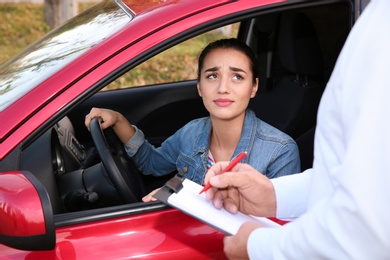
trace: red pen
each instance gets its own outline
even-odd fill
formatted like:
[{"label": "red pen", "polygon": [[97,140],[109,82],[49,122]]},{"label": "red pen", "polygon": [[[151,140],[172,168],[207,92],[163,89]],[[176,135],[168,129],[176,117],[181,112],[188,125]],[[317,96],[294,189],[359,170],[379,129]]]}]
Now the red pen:
[{"label": "red pen", "polygon": [[[231,160],[231,161],[226,168],[219,173],[220,174],[222,174],[229,171],[241,161],[247,154],[247,152],[243,151],[245,152],[242,152],[237,156]],[[200,192],[199,194],[200,194],[212,187],[209,181]]]}]

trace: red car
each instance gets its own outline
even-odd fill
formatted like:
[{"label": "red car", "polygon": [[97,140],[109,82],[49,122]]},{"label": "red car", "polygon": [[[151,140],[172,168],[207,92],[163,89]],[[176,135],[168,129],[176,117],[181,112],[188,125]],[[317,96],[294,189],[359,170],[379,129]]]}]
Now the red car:
[{"label": "red car", "polygon": [[[101,131],[98,123],[94,125],[91,134],[84,125],[84,117],[92,107],[105,107],[119,111],[144,132],[148,140],[156,146],[190,120],[207,115],[196,89],[195,66],[185,51],[200,51],[207,42],[221,37],[237,37],[253,48],[261,64],[260,90],[249,106],[259,117],[292,136],[299,144],[302,169],[311,167],[313,133],[319,101],[340,50],[351,28],[367,1],[337,0],[314,1],[250,0],[148,0],[141,1],[125,0],[105,0],[55,29],[0,68],[0,255],[2,259],[117,259],[139,258],[178,259],[223,259],[223,234],[209,226],[160,202],[142,203],[141,197],[166,182],[174,173],[164,178],[151,177],[140,174],[127,157],[112,131]],[[149,73],[153,68],[159,72],[160,78],[154,79]],[[194,45],[197,39],[203,39],[203,46]],[[166,61],[168,65],[162,66],[158,59]],[[181,74],[192,69],[194,73]],[[107,138],[109,146],[103,140]]]}]

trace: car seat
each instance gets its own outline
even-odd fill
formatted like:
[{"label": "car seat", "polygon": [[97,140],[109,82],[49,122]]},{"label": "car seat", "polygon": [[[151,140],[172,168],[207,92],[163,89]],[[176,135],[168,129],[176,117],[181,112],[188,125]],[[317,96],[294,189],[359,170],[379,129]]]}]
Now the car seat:
[{"label": "car seat", "polygon": [[[259,118],[288,134],[295,139],[315,125],[318,106],[325,85],[322,79],[323,69],[323,59],[320,45],[315,28],[310,19],[304,13],[286,13],[281,15],[278,42],[278,51],[280,66],[283,68],[281,73],[272,75],[272,82],[271,86],[259,88],[257,95],[251,102],[250,108],[254,110]],[[260,78],[260,81],[265,80],[270,80]]]},{"label": "car seat", "polygon": [[315,131],[315,127],[313,127],[300,136],[295,140],[298,146],[299,151],[300,155],[301,171],[303,171],[309,168],[312,168],[314,157],[314,143]]}]

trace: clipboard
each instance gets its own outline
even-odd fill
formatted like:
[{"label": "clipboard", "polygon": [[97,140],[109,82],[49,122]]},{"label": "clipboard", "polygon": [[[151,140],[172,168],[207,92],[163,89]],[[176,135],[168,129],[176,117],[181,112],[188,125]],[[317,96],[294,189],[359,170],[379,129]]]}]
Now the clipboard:
[{"label": "clipboard", "polygon": [[174,207],[183,212],[211,226],[227,235],[232,235],[236,234],[239,228],[244,222],[251,221],[258,222],[264,227],[279,227],[279,224],[267,218],[248,215],[238,212],[237,214],[233,214],[223,209],[219,209],[215,208],[211,201],[209,201],[205,198],[205,194],[198,194],[204,187],[196,183],[179,175],[176,175],[168,181],[154,196],[157,199],[170,206]]}]

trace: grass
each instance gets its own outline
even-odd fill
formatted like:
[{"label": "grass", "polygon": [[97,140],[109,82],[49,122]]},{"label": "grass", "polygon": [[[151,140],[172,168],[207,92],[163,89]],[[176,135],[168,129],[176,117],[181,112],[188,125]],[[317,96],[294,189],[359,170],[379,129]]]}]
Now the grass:
[{"label": "grass", "polygon": [[44,20],[43,4],[18,4],[4,3],[0,5],[0,28],[0,65],[2,64],[25,48],[30,44],[34,42],[48,32],[51,29],[46,24]]},{"label": "grass", "polygon": [[[176,81],[196,78],[197,71],[197,59],[199,52],[208,42],[225,37],[219,30],[214,30],[184,42],[150,59],[111,83],[105,90],[112,89]],[[0,4],[0,21],[8,21],[0,23],[0,66],[18,53],[50,31],[44,20],[44,9],[43,4],[29,4],[25,3],[9,4]],[[80,12],[94,4],[92,3],[78,5]],[[232,33],[229,37],[233,36],[237,33],[238,25],[234,25]]]}]

